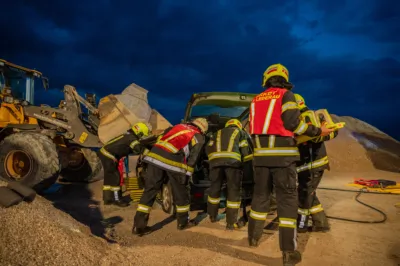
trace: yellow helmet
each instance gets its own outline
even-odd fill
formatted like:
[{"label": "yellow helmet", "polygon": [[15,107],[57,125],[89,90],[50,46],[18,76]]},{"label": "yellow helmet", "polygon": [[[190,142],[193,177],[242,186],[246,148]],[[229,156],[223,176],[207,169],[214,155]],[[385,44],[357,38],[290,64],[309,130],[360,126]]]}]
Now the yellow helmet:
[{"label": "yellow helmet", "polygon": [[263,75],[262,87],[265,87],[268,80],[270,78],[274,76],[279,76],[283,77],[286,81],[287,82],[289,82],[289,72],[286,67],[281,64],[273,64],[267,68]]},{"label": "yellow helmet", "polygon": [[149,134],[151,130],[150,126],[147,124],[142,122],[138,122],[140,123],[137,123],[133,126],[132,127],[133,132],[139,137],[147,137]]},{"label": "yellow helmet", "polygon": [[307,107],[305,103],[304,98],[302,96],[298,94],[294,94],[296,102],[300,110],[301,110]]},{"label": "yellow helmet", "polygon": [[242,129],[243,127],[241,122],[237,119],[230,119],[225,125],[225,127],[232,126],[230,125],[235,125],[239,128]]},{"label": "yellow helmet", "polygon": [[203,133],[205,134],[208,130],[208,123],[206,119],[204,118],[197,118],[195,119],[191,122],[191,123],[197,126],[202,132]]}]

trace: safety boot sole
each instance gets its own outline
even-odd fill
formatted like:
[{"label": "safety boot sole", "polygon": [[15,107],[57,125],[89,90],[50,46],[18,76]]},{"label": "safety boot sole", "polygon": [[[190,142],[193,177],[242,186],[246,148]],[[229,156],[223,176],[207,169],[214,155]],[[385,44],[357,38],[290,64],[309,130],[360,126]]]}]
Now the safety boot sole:
[{"label": "safety boot sole", "polygon": [[198,225],[198,223],[194,221],[191,221],[189,222],[187,224],[181,225],[178,224],[177,227],[177,229],[181,231],[189,229]]},{"label": "safety boot sole", "polygon": [[147,226],[145,228],[141,229],[134,227],[133,226],[132,233],[132,234],[136,235],[140,237],[144,236],[145,235],[150,234],[152,231],[151,227]]},{"label": "safety boot sole", "polygon": [[302,261],[302,257],[300,252],[296,250],[297,251],[283,252],[283,266],[294,266]]},{"label": "safety boot sole", "polygon": [[259,246],[259,242],[261,241],[252,238],[247,240],[249,241],[249,246],[252,247],[257,247]]}]

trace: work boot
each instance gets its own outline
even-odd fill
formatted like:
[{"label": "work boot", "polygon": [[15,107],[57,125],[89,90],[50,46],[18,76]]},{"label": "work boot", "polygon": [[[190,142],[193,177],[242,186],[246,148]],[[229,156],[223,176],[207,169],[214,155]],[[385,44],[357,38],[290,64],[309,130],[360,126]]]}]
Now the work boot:
[{"label": "work boot", "polygon": [[180,230],[185,230],[191,228],[195,226],[197,226],[198,223],[192,220],[185,223],[181,224],[178,223],[177,225],[177,229]]},{"label": "work boot", "polygon": [[[121,190],[117,191],[107,191],[110,192],[110,196],[107,195],[107,200],[104,201],[104,205],[114,205],[120,207],[128,207],[130,204],[122,199],[122,191]],[[103,200],[104,198],[104,193],[103,195]],[[106,192],[105,190],[103,193]]]},{"label": "work boot", "polygon": [[301,254],[299,251],[295,250],[296,251],[286,251],[282,252],[283,256],[283,265],[286,266],[293,266],[301,262]]},{"label": "work boot", "polygon": [[214,216],[209,216],[211,223],[216,223],[218,221],[216,217]]},{"label": "work boot", "polygon": [[109,190],[103,190],[103,201],[104,205],[108,205],[113,203],[112,202],[114,201],[113,195],[113,192]]},{"label": "work boot", "polygon": [[251,247],[258,247],[259,245],[259,240],[257,240],[253,238],[248,238],[250,248]]},{"label": "work boot", "polygon": [[132,234],[136,235],[140,237],[144,235],[146,235],[150,233],[151,233],[152,230],[151,227],[147,226],[144,228],[138,228],[134,226],[132,229]]},{"label": "work boot", "polygon": [[315,214],[312,214],[313,227],[312,228],[313,232],[326,232],[330,231],[330,226],[328,220],[324,211],[322,211]]},{"label": "work boot", "polygon": [[238,221],[238,222],[231,224],[227,223],[226,226],[226,230],[230,230],[230,231],[234,230],[238,230],[246,225],[245,224],[243,221]]}]

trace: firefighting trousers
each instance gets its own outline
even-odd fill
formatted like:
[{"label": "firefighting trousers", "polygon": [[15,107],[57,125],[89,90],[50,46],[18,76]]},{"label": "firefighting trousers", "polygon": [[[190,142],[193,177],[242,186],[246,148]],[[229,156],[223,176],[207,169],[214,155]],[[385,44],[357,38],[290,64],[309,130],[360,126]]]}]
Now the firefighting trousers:
[{"label": "firefighting trousers", "polygon": [[257,241],[261,238],[265,224],[265,222],[269,209],[271,190],[272,192],[273,185],[276,193],[277,209],[279,220],[279,235],[280,249],[283,251],[294,251],[297,247],[297,237],[296,224],[298,204],[298,197],[296,185],[297,181],[297,174],[295,165],[293,164],[288,167],[280,168],[254,166],[254,182],[255,182],[250,214],[248,228],[248,237]]},{"label": "firefighting trousers", "polygon": [[299,230],[305,230],[308,226],[308,218],[310,214],[312,217],[313,223],[318,224],[318,222],[325,223],[326,217],[321,204],[317,196],[316,191],[321,180],[324,172],[323,170],[321,171],[312,172],[308,171],[303,171],[298,174],[298,180],[299,184],[298,189],[299,205],[298,214],[298,226]]},{"label": "firefighting trousers", "polygon": [[111,191],[120,187],[120,175],[118,169],[118,163],[121,158],[127,156],[132,153],[131,144],[137,142],[135,136],[126,134],[112,140],[102,147],[98,153],[98,155],[102,163],[104,171],[104,189],[111,187]]},{"label": "firefighting trousers", "polygon": [[142,196],[139,202],[137,210],[134,219],[134,227],[142,229],[147,226],[150,212],[158,193],[161,189],[165,178],[168,178],[172,189],[173,200],[176,207],[176,214],[178,225],[184,225],[188,223],[190,206],[190,195],[189,178],[184,174],[164,170],[152,164],[148,164],[145,178],[145,188]]},{"label": "firefighting trousers", "polygon": [[120,185],[120,174],[118,170],[118,162],[111,159],[107,157],[100,152],[99,151],[98,155],[102,163],[104,171],[104,186],[119,187]]},{"label": "firefighting trousers", "polygon": [[211,185],[209,191],[207,206],[207,211],[210,217],[216,217],[218,214],[222,184],[225,179],[227,183],[227,189],[226,218],[227,224],[233,224],[237,222],[239,209],[240,209],[241,201],[240,197],[241,193],[241,188],[243,172],[241,168],[225,167],[215,167],[210,169],[210,175]]}]

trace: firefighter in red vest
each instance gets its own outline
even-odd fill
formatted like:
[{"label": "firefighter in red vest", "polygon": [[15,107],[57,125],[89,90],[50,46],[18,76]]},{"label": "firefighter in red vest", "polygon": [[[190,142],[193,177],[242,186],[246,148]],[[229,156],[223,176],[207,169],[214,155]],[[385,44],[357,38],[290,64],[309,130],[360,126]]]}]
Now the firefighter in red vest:
[{"label": "firefighter in red vest", "polygon": [[118,170],[118,164],[120,159],[131,154],[137,155],[141,153],[143,148],[140,142],[139,142],[141,138],[148,136],[150,131],[149,126],[145,123],[140,122],[135,124],[133,127],[124,134],[111,140],[101,148],[98,154],[103,166],[104,172],[103,201],[105,205],[116,205],[120,207],[125,207],[129,206],[129,203],[121,199],[122,195],[120,184],[120,174]]},{"label": "firefighter in red vest", "polygon": [[206,147],[206,151],[209,160],[211,185],[209,190],[207,211],[210,217],[211,222],[216,222],[217,218],[220,201],[220,196],[222,184],[225,178],[227,183],[227,202],[226,219],[227,223],[226,228],[228,230],[238,229],[242,226],[238,221],[238,214],[241,203],[240,197],[241,185],[243,174],[243,163],[252,159],[252,155],[250,152],[246,136],[247,134],[243,129],[241,122],[236,119],[232,119],[226,122],[225,128],[217,131],[215,135],[208,143]]},{"label": "firefighter in red vest", "polygon": [[253,157],[254,175],[254,189],[248,227],[249,246],[258,246],[262,234],[269,208],[269,202],[272,186],[274,186],[278,208],[280,248],[283,254],[284,265],[293,265],[301,262],[301,254],[297,251],[296,234],[298,204],[296,163],[299,159],[299,153],[294,136],[303,134],[310,136],[327,135],[333,131],[324,126],[320,128],[304,123],[300,118],[300,112],[294,96],[291,90],[293,86],[289,81],[289,72],[282,64],[276,64],[268,67],[263,76],[262,85],[266,90],[254,98],[250,106],[249,125],[254,147]]},{"label": "firefighter in red vest", "polygon": [[[298,190],[299,201],[298,220],[298,232],[303,233],[308,231],[308,221],[310,214],[312,219],[313,225],[312,229],[316,232],[321,231],[325,232],[330,230],[329,223],[323,208],[316,194],[316,190],[322,178],[325,169],[329,169],[329,163],[325,145],[324,142],[335,138],[338,134],[338,130],[335,131],[326,136],[321,136],[313,140],[302,143],[298,146],[300,154],[300,160],[297,164],[298,181],[299,185]],[[304,99],[300,94],[295,94],[295,98],[301,113],[305,112],[309,110],[305,103]],[[325,123],[324,116],[319,117],[321,123]],[[305,122],[310,123],[308,117],[305,117]]]},{"label": "firefighter in red vest", "polygon": [[204,145],[205,140],[204,136],[208,129],[208,123],[206,119],[202,118],[196,118],[192,122],[185,124],[179,124],[165,131],[161,137],[143,159],[143,162],[147,163],[147,170],[145,174],[145,189],[138,205],[137,211],[134,218],[134,223],[132,233],[141,236],[151,232],[151,228],[147,226],[150,211],[157,195],[163,184],[164,176],[168,177],[171,184],[172,190],[177,216],[177,226],[178,230],[183,230],[196,224],[189,222],[190,198],[190,192],[189,179],[193,173],[195,165]]}]

